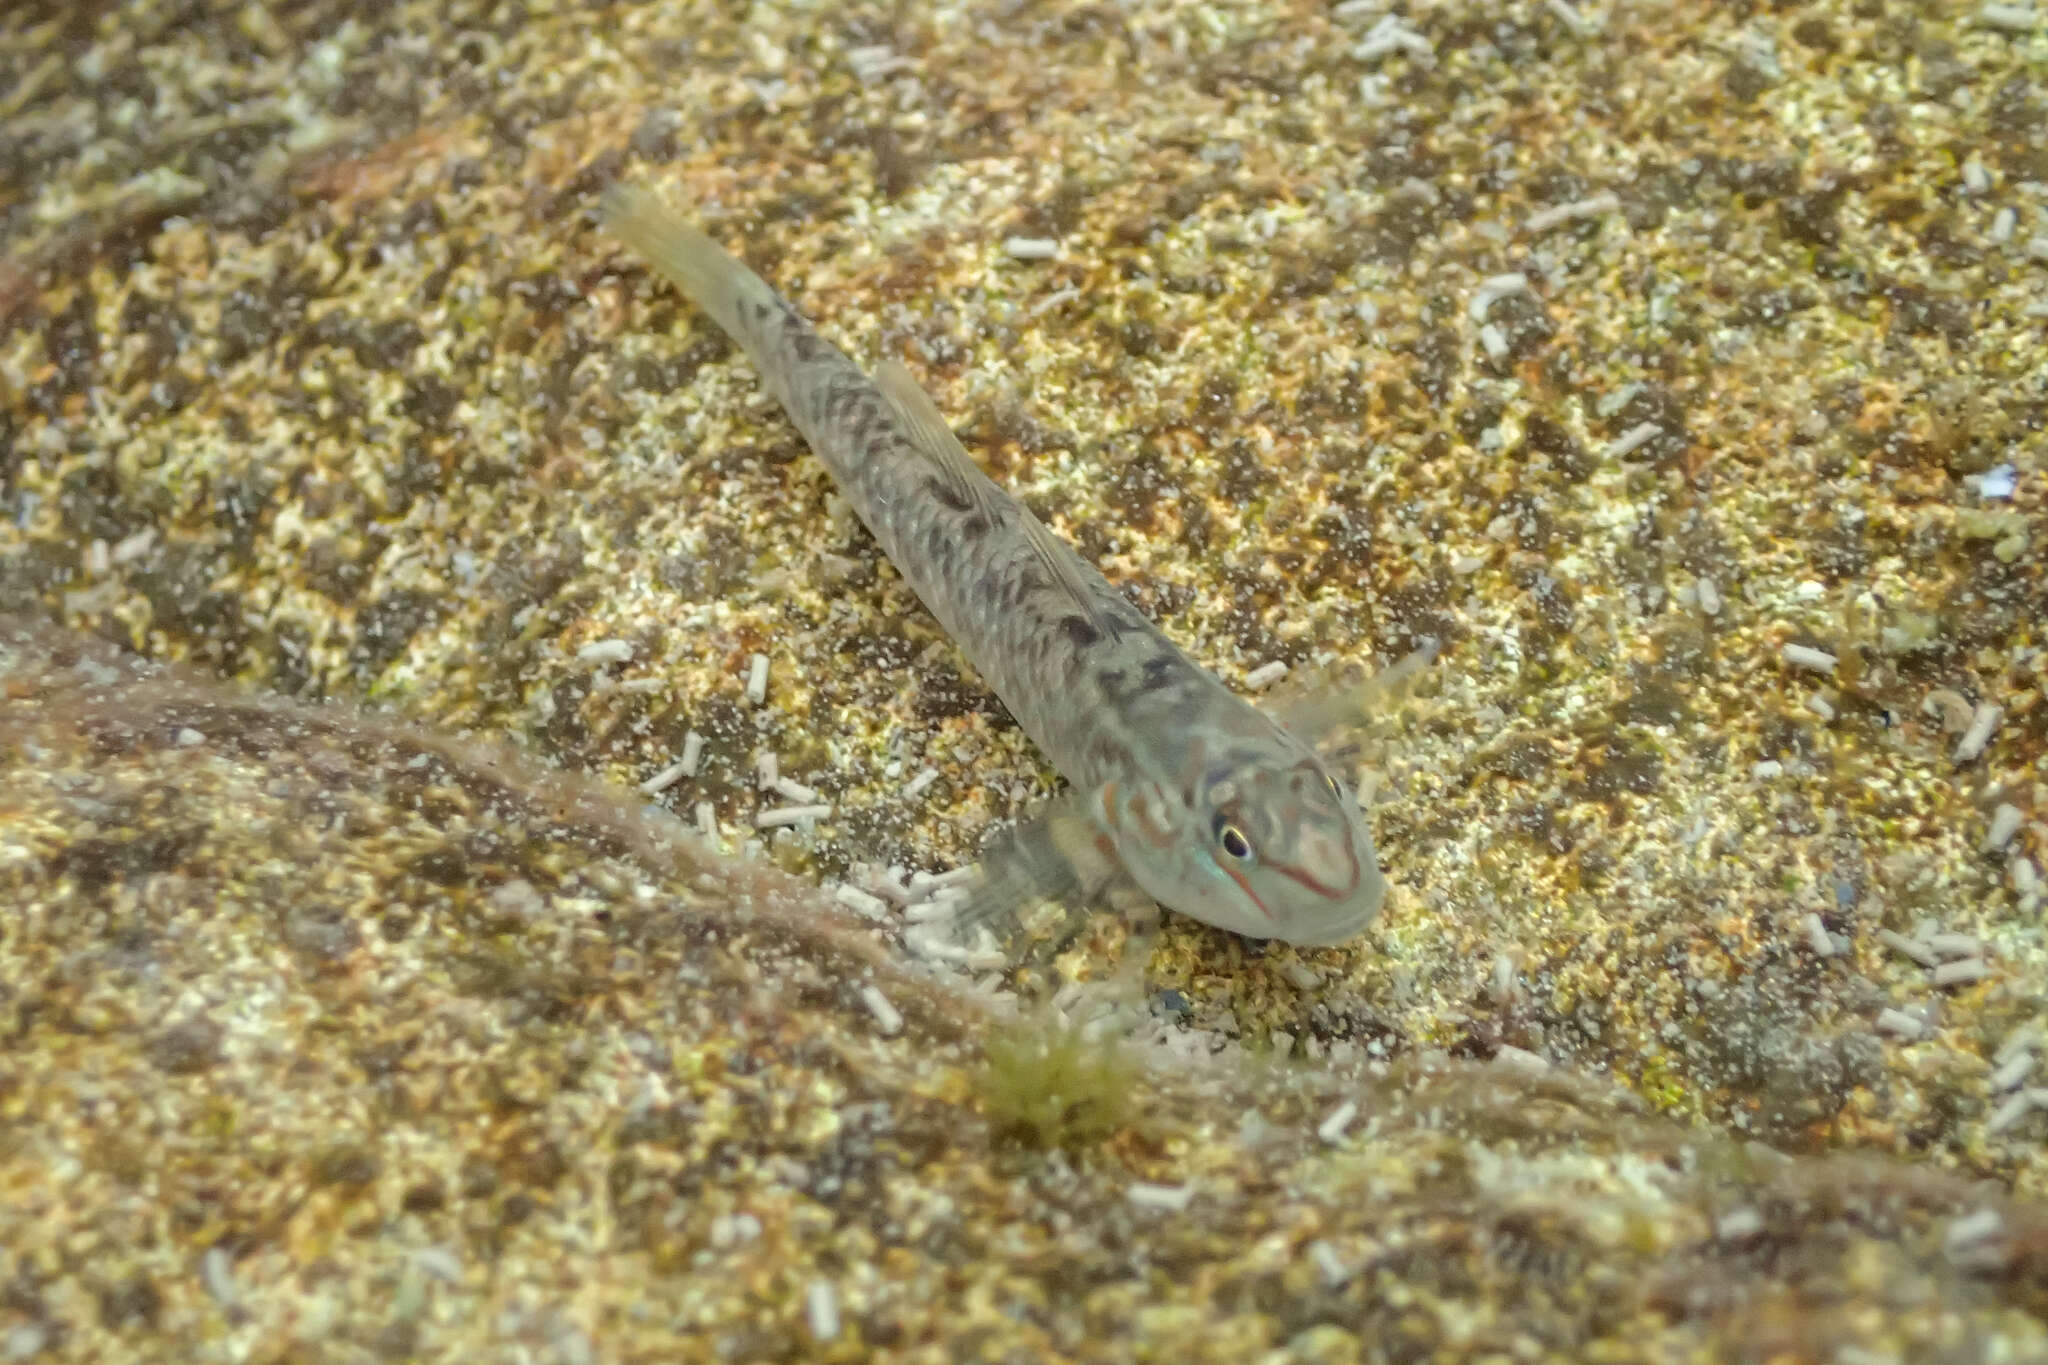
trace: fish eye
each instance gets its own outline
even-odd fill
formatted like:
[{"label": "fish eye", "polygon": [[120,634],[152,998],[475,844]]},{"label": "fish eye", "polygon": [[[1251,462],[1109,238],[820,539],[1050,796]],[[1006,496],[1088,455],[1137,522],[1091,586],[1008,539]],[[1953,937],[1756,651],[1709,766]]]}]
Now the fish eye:
[{"label": "fish eye", "polygon": [[1241,862],[1249,860],[1253,851],[1249,840],[1238,826],[1229,822],[1228,817],[1218,816],[1215,829],[1215,838],[1225,853],[1234,860]]}]

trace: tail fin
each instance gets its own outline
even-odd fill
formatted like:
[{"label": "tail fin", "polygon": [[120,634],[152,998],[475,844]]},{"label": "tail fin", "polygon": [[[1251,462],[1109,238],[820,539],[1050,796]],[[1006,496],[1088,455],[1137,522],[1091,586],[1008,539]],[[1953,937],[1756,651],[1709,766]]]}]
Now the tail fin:
[{"label": "tail fin", "polygon": [[780,305],[778,297],[769,285],[647,189],[615,183],[603,192],[599,214],[607,227],[680,288],[730,335],[753,350],[757,331],[746,316],[746,304]]}]

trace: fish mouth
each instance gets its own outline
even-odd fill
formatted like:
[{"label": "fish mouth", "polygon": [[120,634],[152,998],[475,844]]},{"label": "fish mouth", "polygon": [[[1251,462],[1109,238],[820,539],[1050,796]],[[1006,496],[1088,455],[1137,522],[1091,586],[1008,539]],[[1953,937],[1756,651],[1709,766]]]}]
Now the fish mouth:
[{"label": "fish mouth", "polygon": [[1376,877],[1368,894],[1358,899],[1356,909],[1341,919],[1286,936],[1286,941],[1300,947],[1316,948],[1337,946],[1353,939],[1365,930],[1377,916],[1385,897],[1385,880]]},{"label": "fish mouth", "polygon": [[1337,925],[1311,934],[1289,935],[1287,941],[1298,947],[1316,948],[1333,947],[1348,942],[1364,931],[1375,916],[1370,913],[1355,916]]},{"label": "fish mouth", "polygon": [[1285,934],[1282,940],[1298,947],[1317,948],[1337,946],[1350,940],[1362,932],[1376,916],[1373,909],[1350,915],[1339,921]]}]

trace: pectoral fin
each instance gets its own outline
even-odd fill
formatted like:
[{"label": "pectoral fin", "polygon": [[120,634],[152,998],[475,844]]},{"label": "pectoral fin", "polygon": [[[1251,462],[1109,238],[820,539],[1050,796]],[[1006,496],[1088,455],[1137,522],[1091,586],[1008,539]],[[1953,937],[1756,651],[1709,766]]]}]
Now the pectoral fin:
[{"label": "pectoral fin", "polygon": [[1414,682],[1434,658],[1440,643],[1433,639],[1389,667],[1367,677],[1338,680],[1327,677],[1311,681],[1292,698],[1274,704],[1273,714],[1288,730],[1312,746],[1322,745],[1366,724],[1373,716],[1385,710],[1391,701]]},{"label": "pectoral fin", "polygon": [[995,834],[984,846],[975,877],[968,884],[952,918],[956,933],[964,937],[985,926],[1005,942],[1017,936],[1027,911],[1036,903],[1056,903],[1078,917],[1121,873],[1121,866],[1090,813],[1096,806],[1090,794],[1067,792],[1030,817]]}]

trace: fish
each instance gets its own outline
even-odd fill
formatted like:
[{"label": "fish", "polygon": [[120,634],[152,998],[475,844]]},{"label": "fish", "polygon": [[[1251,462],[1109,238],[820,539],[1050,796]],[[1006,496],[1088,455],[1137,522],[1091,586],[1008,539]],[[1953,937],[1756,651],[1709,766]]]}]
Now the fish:
[{"label": "fish", "polygon": [[997,919],[1030,895],[1067,896],[1133,886],[1168,910],[1246,937],[1314,948],[1342,944],[1366,930],[1381,908],[1387,887],[1363,814],[1309,741],[1240,696],[1168,638],[1073,548],[981,470],[923,389],[899,360],[883,359],[871,377],[768,284],[649,189],[619,182],[600,194],[599,220],[733,338],[899,573],[1071,788],[1047,810],[984,849],[982,883],[964,898],[962,925]]}]

